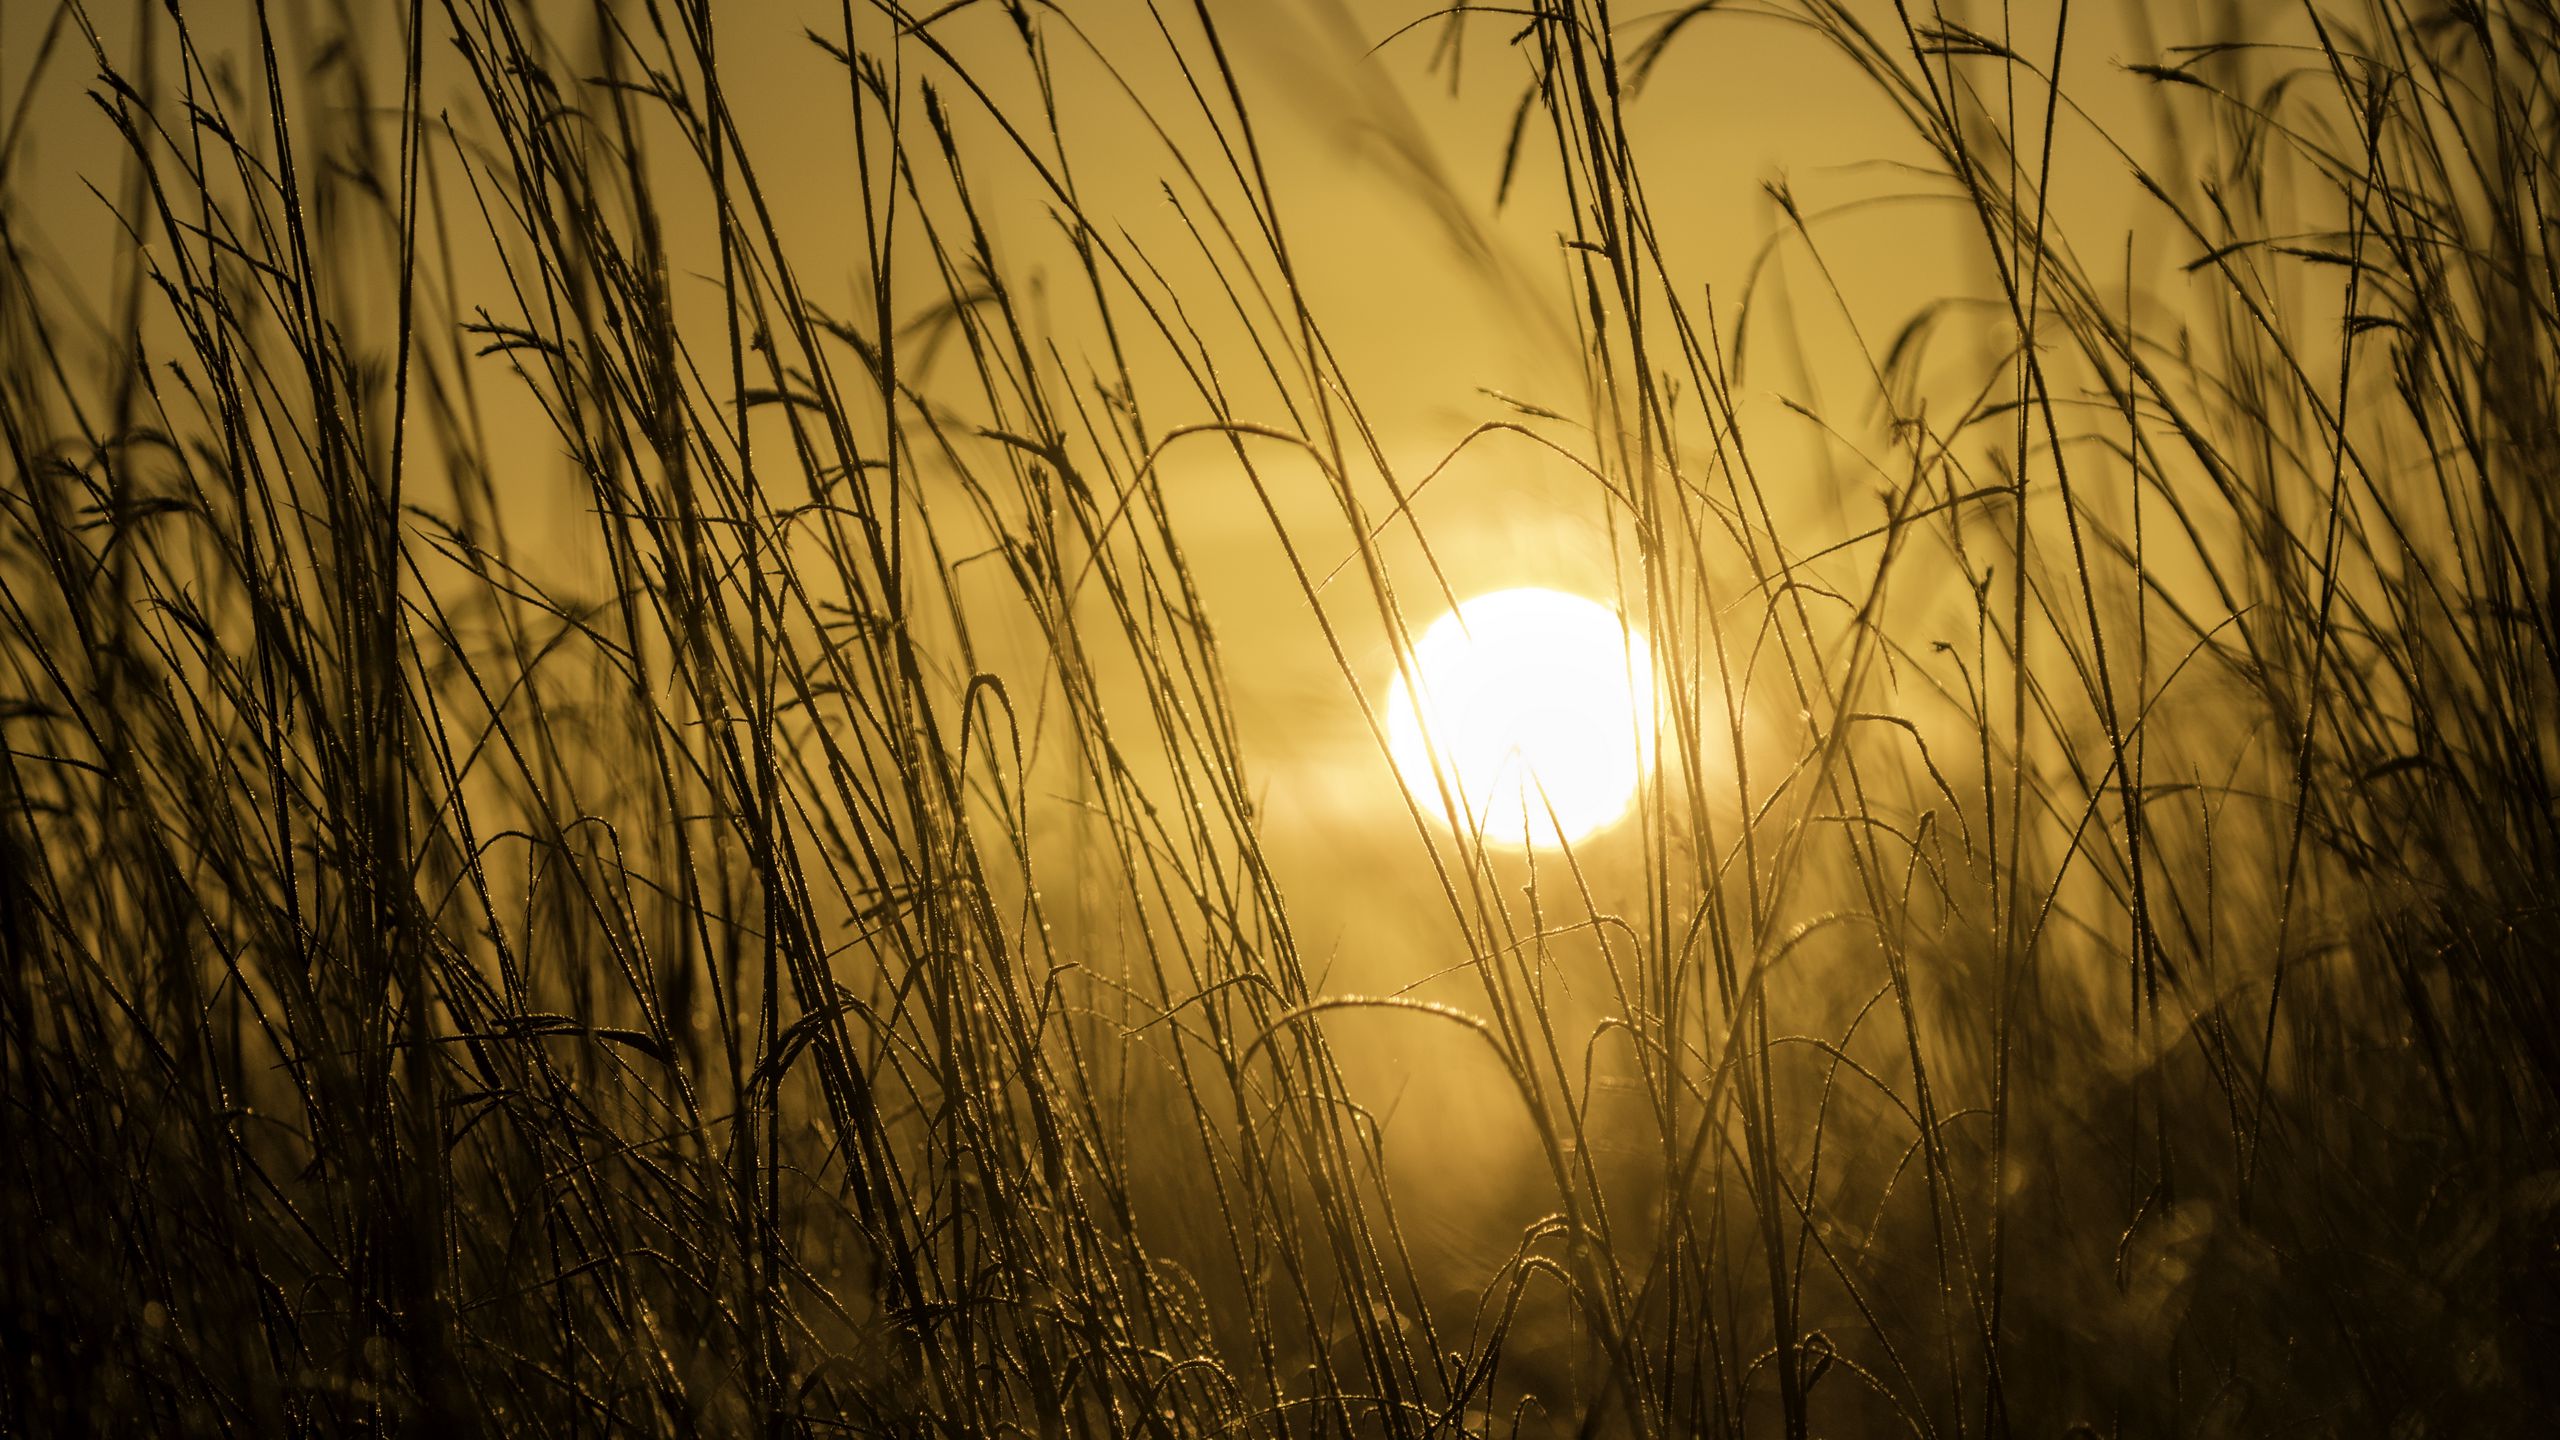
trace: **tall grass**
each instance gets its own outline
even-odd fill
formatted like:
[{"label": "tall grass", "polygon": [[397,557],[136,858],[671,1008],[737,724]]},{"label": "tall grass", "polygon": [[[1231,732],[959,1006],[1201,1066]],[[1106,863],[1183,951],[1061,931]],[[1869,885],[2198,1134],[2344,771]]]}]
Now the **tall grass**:
[{"label": "tall grass", "polygon": [[[2091,0],[2052,15],[1794,0],[1623,13],[1583,0],[1358,19],[1381,53],[1517,99],[1496,174],[1453,183],[1445,217],[1490,254],[1504,224],[1553,235],[1578,389],[1487,397],[1452,452],[1418,469],[1301,257],[1343,219],[1275,175],[1275,135],[1307,119],[1258,87],[1225,7],[840,4],[814,22],[702,0],[107,7],[65,0],[0,67],[0,664],[1,1427],[11,1433],[2054,1434],[2532,1434],[2560,1339],[2560,918],[2560,640],[2560,13],[2541,0],[2144,14],[2151,52],[2088,56]],[[1663,764],[1619,834],[1530,856],[1479,847],[1377,764],[1392,655],[1459,592],[1442,474],[1499,454],[1563,466],[1658,657]],[[1694,274],[1653,200],[1684,179],[1642,120],[1701,54],[1775,27],[1810,36],[1900,122],[1884,191],[1954,221],[1978,287],[1861,315],[1826,211],[1775,185],[1770,262],[1751,276]],[[1361,737],[1346,773],[1375,778],[1336,894],[1277,856],[1262,734],[1327,723]],[[19,163],[78,76],[124,148],[77,196],[33,189]],[[1287,593],[1244,614],[1185,524],[1204,494],[1249,521]],[[1379,1052],[1486,1079],[1474,1150],[1373,1084]],[[1339,677],[1303,714],[1249,714],[1238,680],[1284,643],[1318,649]],[[784,137],[751,125],[786,41],[829,76]],[[1336,983],[1325,906],[1409,962],[1379,985]],[[1823,402],[1769,403],[1765,368],[1830,344]],[[115,217],[107,253],[62,253],[64,207]],[[2078,181],[2129,175],[2126,215]]]}]

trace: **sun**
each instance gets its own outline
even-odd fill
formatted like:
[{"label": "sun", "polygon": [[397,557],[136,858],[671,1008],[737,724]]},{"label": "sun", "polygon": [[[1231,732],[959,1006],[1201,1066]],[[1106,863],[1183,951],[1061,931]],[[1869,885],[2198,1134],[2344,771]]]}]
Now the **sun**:
[{"label": "sun", "polygon": [[1387,716],[1390,753],[1404,784],[1430,812],[1448,815],[1442,801],[1444,779],[1469,828],[1488,842],[1522,849],[1575,842],[1622,817],[1652,762],[1654,741],[1653,668],[1649,646],[1614,610],[1587,598],[1544,588],[1515,588],[1475,596],[1430,625],[1414,645],[1410,668],[1393,681]]}]

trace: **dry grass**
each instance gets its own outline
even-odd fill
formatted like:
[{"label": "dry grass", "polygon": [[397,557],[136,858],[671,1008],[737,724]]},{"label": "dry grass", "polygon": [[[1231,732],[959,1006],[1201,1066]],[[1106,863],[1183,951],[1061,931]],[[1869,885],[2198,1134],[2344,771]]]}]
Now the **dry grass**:
[{"label": "dry grass", "polygon": [[[1386,636],[1419,630],[1452,582],[1388,416],[1340,361],[1289,242],[1328,222],[1270,178],[1274,110],[1245,84],[1218,6],[1088,30],[1083,6],[848,4],[808,35],[836,89],[799,98],[850,221],[822,246],[794,227],[796,159],[738,121],[777,16],[695,0],[543,7],[484,0],[107,14],[30,4],[0,92],[0,946],[0,1428],[12,1433],[1742,1434],[2526,1434],[2548,1411],[2560,1319],[2560,919],[2560,639],[2560,17],[2546,0],[2370,1],[2162,22],[2140,115],[2077,108],[2086,0],[2057,23],[1806,0],[1615,15],[1584,0],[1448,11],[1383,41],[1520,90],[1496,181],[1559,238],[1580,390],[1485,401],[1453,464],[1504,446],[1575,475],[1661,660],[1664,765],[1634,819],[1587,854],[1487,854],[1417,799],[1329,842],[1394,889],[1327,896],[1276,860],[1237,659],[1286,630],[1336,670],[1317,707],[1376,751]],[[1629,132],[1701,48],[1773,24],[1816,35],[1904,125],[1878,151],[1932,158],[1890,185],[1962,217],[1979,293],[1907,306],[1822,405],[1773,416],[1743,375],[1839,309],[1825,219],[1779,188],[1778,279],[1703,289],[1648,200],[1680,174]],[[51,197],[9,179],[46,78],[79,74],[128,147],[77,202],[121,217],[111,255],[48,251]],[[1215,487],[1289,577],[1275,608],[1238,614],[1180,521],[1184,486]],[[1409,1049],[1482,1084],[1472,1150],[1380,1093],[1373,1056]],[[1338,902],[1375,951],[1428,935],[1427,965],[1348,987],[1302,916]],[[2057,161],[2136,177],[2136,226],[2173,252],[2166,284],[2137,283],[2121,218],[2074,195]]]}]

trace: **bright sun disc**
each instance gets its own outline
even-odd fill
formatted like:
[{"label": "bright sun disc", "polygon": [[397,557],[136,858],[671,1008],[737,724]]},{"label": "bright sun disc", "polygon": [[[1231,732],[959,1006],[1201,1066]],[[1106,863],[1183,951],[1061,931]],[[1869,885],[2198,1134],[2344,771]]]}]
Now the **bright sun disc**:
[{"label": "bright sun disc", "polygon": [[1485,841],[1518,847],[1576,841],[1622,816],[1636,793],[1653,751],[1652,662],[1648,645],[1610,609],[1589,599],[1547,589],[1522,587],[1475,596],[1432,624],[1414,646],[1410,671],[1394,680],[1387,716],[1390,753],[1405,785],[1430,811],[1441,812],[1442,778]]}]

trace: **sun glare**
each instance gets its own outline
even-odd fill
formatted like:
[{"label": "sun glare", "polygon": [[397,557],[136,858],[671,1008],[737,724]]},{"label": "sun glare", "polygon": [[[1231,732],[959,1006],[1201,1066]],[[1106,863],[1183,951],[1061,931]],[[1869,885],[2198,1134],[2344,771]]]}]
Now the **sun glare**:
[{"label": "sun glare", "polygon": [[1390,753],[1404,783],[1429,811],[1444,814],[1442,781],[1487,842],[1521,848],[1575,842],[1618,819],[1629,808],[1653,754],[1652,662],[1648,645],[1612,610],[1590,599],[1548,589],[1520,587],[1476,596],[1434,622],[1414,645],[1410,672],[1396,676],[1388,704]]}]

